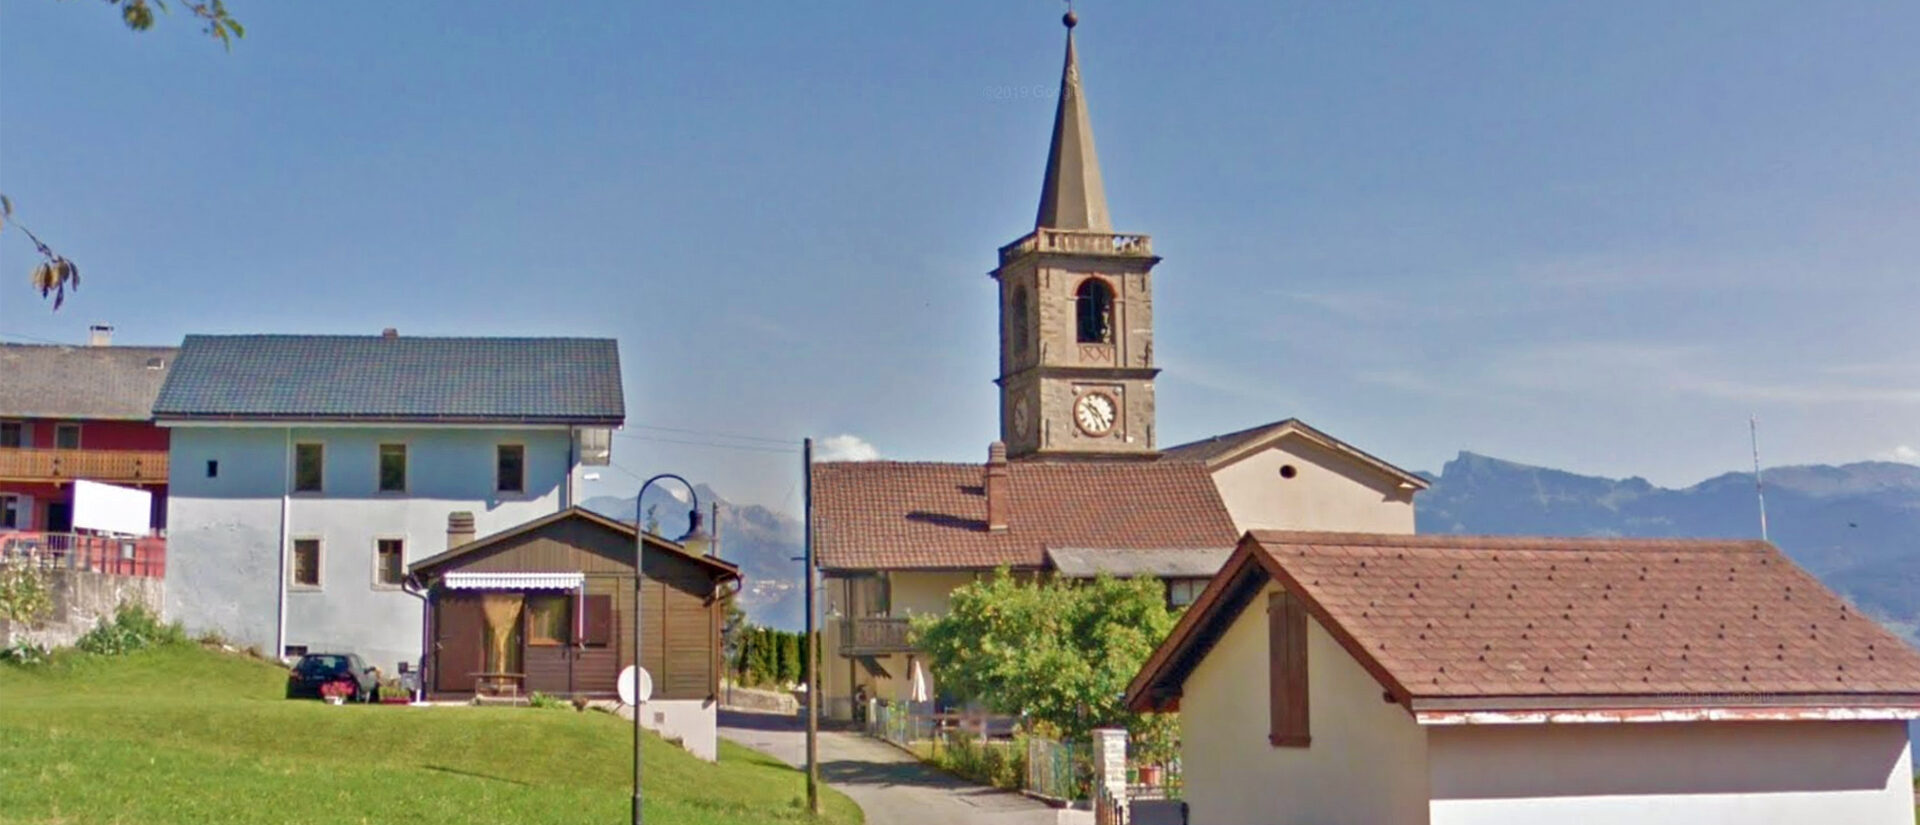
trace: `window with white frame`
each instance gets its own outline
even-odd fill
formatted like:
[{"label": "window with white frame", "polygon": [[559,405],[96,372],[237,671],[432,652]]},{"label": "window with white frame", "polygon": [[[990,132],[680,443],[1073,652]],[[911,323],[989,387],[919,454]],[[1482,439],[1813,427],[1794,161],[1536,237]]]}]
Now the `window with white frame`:
[{"label": "window with white frame", "polygon": [[381,538],[376,541],[375,568],[374,584],[386,587],[399,587],[405,578],[405,543],[403,539],[395,538]]},{"label": "window with white frame", "polygon": [[292,544],[292,557],[290,567],[291,585],[297,588],[318,589],[321,585],[320,569],[321,543],[318,538],[295,538]]},{"label": "window with white frame", "polygon": [[1204,578],[1184,578],[1167,580],[1167,602],[1170,608],[1181,608],[1193,603],[1207,586],[1209,580]]},{"label": "window with white frame", "polygon": [[72,422],[65,422],[55,425],[55,449],[79,449],[81,445],[81,424]]}]

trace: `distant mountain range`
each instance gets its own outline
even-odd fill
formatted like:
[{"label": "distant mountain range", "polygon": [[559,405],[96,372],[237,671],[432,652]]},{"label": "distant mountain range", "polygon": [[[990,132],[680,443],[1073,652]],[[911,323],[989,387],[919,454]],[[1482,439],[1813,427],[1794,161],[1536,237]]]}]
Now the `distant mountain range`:
[{"label": "distant mountain range", "polygon": [[[725,500],[706,484],[695,485],[703,512],[709,512],[712,504],[719,503],[719,556],[741,567],[746,584],[739,604],[753,622],[786,629],[798,629],[804,625],[804,599],[800,581],[803,566],[795,559],[803,554],[803,526],[798,518],[780,514],[759,505],[736,505]],[[647,490],[647,503],[659,521],[659,532],[673,539],[685,533],[687,503],[675,497],[670,489],[659,486]],[[582,501],[582,507],[632,524],[636,517],[635,499],[600,496]]]},{"label": "distant mountain range", "polygon": [[[1417,530],[1422,533],[1713,538],[1759,537],[1759,511],[1752,473],[1727,473],[1681,489],[1659,488],[1638,477],[1621,480],[1584,476],[1462,452],[1436,475],[1423,473],[1433,486],[1415,498]],[[1838,466],[1818,465],[1768,468],[1763,473],[1770,539],[1797,562],[1903,636],[1913,640],[1920,625],[1920,466],[1887,462],[1863,462]]]},{"label": "distant mountain range", "polygon": [[[1422,473],[1433,485],[1415,499],[1418,532],[1522,535],[1727,538],[1758,537],[1759,519],[1752,474],[1731,472],[1682,489],[1660,488],[1638,477],[1619,480],[1580,475],[1462,452],[1436,474]],[[1764,473],[1771,540],[1836,590],[1910,640],[1920,632],[1920,466],[1885,462],[1865,462],[1838,466],[1817,465],[1769,468]],[[749,583],[743,606],[755,622],[795,630],[802,624],[801,568],[802,526],[799,519],[755,505],[733,505],[702,484],[697,487],[702,502],[721,502],[721,556],[741,565]],[[686,505],[657,487],[647,495],[667,535],[684,530]],[[633,498],[597,497],[583,502],[586,507],[630,522],[634,517]]]}]

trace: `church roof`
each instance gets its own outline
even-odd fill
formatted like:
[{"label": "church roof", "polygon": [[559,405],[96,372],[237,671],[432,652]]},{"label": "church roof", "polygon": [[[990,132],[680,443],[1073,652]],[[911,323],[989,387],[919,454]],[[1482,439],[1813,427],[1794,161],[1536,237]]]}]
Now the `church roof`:
[{"label": "church roof", "polygon": [[1082,88],[1072,31],[1076,19],[1070,11],[1064,19],[1068,29],[1065,60],[1048,159],[1035,228],[1108,231],[1111,226],[1089,115]]},{"label": "church roof", "polygon": [[1291,435],[1302,437],[1324,448],[1350,457],[1365,465],[1416,489],[1425,489],[1430,485],[1426,480],[1314,428],[1297,419],[1290,418],[1163,449],[1161,453],[1161,460],[1196,462],[1204,465],[1210,470],[1232,463],[1267,446],[1278,439]]},{"label": "church roof", "polygon": [[1475,722],[1468,714],[1509,714],[1498,721],[1621,721],[1678,713],[1710,718],[1806,713],[1835,708],[1920,708],[1920,654],[1835,594],[1771,545],[1761,541],[1590,539],[1253,531],[1129,686],[1127,704],[1137,710],[1177,705],[1181,684],[1224,631],[1272,580],[1305,601],[1309,613],[1399,702],[1428,724]]},{"label": "church roof", "polygon": [[1217,550],[1232,547],[1238,534],[1210,476],[1199,464],[1140,461],[1025,461],[1009,463],[1010,504],[1006,530],[988,530],[982,464],[879,461],[815,463],[812,473],[813,520],[819,564],[826,570],[1042,568],[1050,548]]}]

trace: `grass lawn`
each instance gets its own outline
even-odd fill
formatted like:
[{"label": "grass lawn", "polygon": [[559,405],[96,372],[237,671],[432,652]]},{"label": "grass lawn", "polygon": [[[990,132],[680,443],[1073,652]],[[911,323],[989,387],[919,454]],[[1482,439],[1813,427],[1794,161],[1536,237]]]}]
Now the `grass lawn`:
[{"label": "grass lawn", "polygon": [[[606,713],[516,708],[415,708],[403,706],[334,706],[282,699],[286,671],[274,665],[190,647],[170,647],[110,659],[66,652],[54,663],[31,669],[0,666],[0,823],[368,823],[413,822],[626,823],[631,799],[630,727]],[[815,822],[804,810],[804,775],[776,761],[722,740],[720,764],[707,764],[654,736],[645,743],[647,821],[682,825]],[[830,825],[859,825],[862,814],[844,795],[823,788]]]}]

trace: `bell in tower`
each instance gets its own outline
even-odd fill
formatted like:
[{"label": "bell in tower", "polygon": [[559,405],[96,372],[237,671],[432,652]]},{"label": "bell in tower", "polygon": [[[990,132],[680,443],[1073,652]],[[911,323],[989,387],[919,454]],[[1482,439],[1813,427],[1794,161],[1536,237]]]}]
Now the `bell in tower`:
[{"label": "bell in tower", "polygon": [[1066,56],[1035,230],[999,250],[999,266],[991,273],[1000,285],[1000,351],[1001,433],[1011,458],[1060,457],[1153,457],[1155,452],[1152,329],[1151,271],[1156,262],[1149,236],[1112,231],[1072,34],[1078,19],[1070,10],[1063,19],[1067,29]]}]

